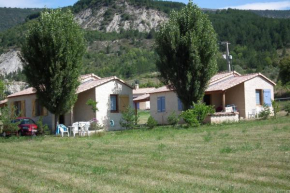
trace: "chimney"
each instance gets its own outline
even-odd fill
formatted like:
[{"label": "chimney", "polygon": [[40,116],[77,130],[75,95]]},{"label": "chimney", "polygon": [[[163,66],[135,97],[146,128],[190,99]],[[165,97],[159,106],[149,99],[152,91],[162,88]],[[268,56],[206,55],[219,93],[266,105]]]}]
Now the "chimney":
[{"label": "chimney", "polygon": [[139,84],[135,84],[135,89],[139,89]]}]

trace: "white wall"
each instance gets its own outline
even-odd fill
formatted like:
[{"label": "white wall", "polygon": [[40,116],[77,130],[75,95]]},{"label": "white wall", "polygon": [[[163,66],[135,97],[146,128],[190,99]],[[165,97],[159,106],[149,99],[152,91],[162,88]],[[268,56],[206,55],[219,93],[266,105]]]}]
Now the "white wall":
[{"label": "white wall", "polygon": [[[96,117],[100,124],[104,125],[106,127],[110,130],[118,130],[122,129],[119,123],[120,120],[122,116],[120,112],[116,113],[111,113],[110,110],[110,96],[111,94],[124,95],[128,95],[129,97],[129,104],[133,109],[133,105],[132,88],[129,87],[121,82],[117,80],[114,80],[97,87],[96,88],[96,101],[98,102],[97,106],[99,110],[96,114]],[[115,125],[112,128],[110,125],[110,121],[113,120]]]},{"label": "white wall", "polygon": [[263,105],[256,105],[256,89],[260,89],[262,90],[267,89],[271,90],[271,99],[274,100],[274,85],[269,82],[263,78],[261,77],[256,77],[244,83],[245,91],[245,98],[246,104],[245,106],[246,118],[248,118],[248,113],[250,112],[251,114],[252,110],[253,109],[257,109],[257,111],[260,111],[262,106]]},{"label": "white wall", "polygon": [[[78,94],[78,98],[74,106],[73,111],[73,122],[86,121],[88,121],[94,118],[95,118],[95,114],[92,110],[90,106],[85,103],[90,99],[95,100],[95,89],[93,88],[91,89],[86,91]],[[70,114],[69,112],[65,118],[66,119],[70,119]],[[64,121],[67,122],[67,120]]]},{"label": "white wall", "polygon": [[[156,93],[150,94],[150,114],[158,123],[159,124],[168,124],[167,118],[174,110],[177,115],[179,115],[181,112],[182,111],[178,111],[178,99],[177,95],[173,91],[169,91],[169,92]],[[165,112],[158,112],[157,109],[157,97],[162,97],[160,96],[165,96]]]},{"label": "white wall", "polygon": [[[8,103],[9,109],[12,102],[13,104],[16,101],[21,101],[25,100],[25,114],[26,112],[25,116],[30,118],[37,122],[40,117],[39,116],[35,116],[35,118],[32,114],[33,110],[33,100],[37,99],[35,94],[31,95],[28,95],[16,97],[8,98]],[[51,129],[54,128],[54,114],[51,114],[48,110],[48,114],[47,116],[43,116],[43,123],[49,125],[47,126]]]}]

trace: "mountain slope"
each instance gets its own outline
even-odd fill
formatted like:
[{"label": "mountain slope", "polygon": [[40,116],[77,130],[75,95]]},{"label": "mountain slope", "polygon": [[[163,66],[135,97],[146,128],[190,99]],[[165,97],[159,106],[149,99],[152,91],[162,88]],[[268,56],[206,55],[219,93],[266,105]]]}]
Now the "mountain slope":
[{"label": "mountain slope", "polygon": [[21,23],[25,22],[25,20],[27,17],[28,16],[39,12],[43,9],[29,8],[24,9],[18,8],[1,8],[0,6],[0,31],[3,31],[15,26]]}]

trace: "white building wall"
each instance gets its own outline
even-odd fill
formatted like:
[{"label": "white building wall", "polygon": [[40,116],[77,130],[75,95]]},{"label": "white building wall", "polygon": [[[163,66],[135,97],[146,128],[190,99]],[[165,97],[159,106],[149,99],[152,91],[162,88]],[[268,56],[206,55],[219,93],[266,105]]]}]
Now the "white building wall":
[{"label": "white building wall", "polygon": [[[150,114],[158,123],[159,124],[168,124],[167,118],[174,110],[177,115],[178,115],[182,112],[180,111],[178,111],[178,99],[177,94],[172,91],[168,91],[170,92],[154,93],[150,94]],[[157,97],[162,97],[160,96],[165,96],[165,112],[158,112],[157,107]]]},{"label": "white building wall", "polygon": [[[92,110],[91,106],[90,106],[86,104],[89,99],[95,100],[95,89],[92,88],[92,89],[86,91],[78,94],[78,98],[73,108],[73,122],[82,122],[89,121],[97,116],[95,114]],[[66,117],[65,115],[65,122],[69,121],[66,119],[70,119],[70,113],[67,113]]]},{"label": "white building wall", "polygon": [[[30,118],[37,122],[40,117],[41,116],[35,116],[35,118],[32,114],[33,110],[33,100],[37,99],[35,94],[31,95],[27,95],[16,97],[8,98],[8,103],[9,109],[12,102],[13,104],[16,101],[21,101],[25,100],[25,116]],[[51,114],[48,110],[48,115],[46,116],[42,116],[43,118],[43,123],[48,125],[48,126],[50,129],[54,128],[54,114]]]},{"label": "white building wall", "polygon": [[[132,90],[133,89],[128,86],[117,80],[114,80],[100,86],[96,87],[96,101],[98,102],[97,106],[99,110],[96,114],[96,117],[100,124],[104,125],[104,126],[110,130],[118,130],[122,129],[119,123],[120,119],[121,119],[122,115],[120,112],[116,113],[111,113],[110,108],[110,96],[111,94],[124,95],[128,95],[129,97],[129,104],[133,109],[133,99]],[[114,126],[110,126],[110,123],[111,119],[114,122]],[[120,105],[119,101],[118,102]]]},{"label": "white building wall", "polygon": [[261,89],[262,90],[267,89],[271,90],[271,100],[274,100],[274,85],[269,82],[263,78],[261,77],[256,77],[244,83],[245,91],[245,106],[246,118],[248,118],[248,114],[252,112],[252,109],[256,109],[257,113],[262,110],[262,105],[256,105],[256,93],[255,93],[257,89]]}]

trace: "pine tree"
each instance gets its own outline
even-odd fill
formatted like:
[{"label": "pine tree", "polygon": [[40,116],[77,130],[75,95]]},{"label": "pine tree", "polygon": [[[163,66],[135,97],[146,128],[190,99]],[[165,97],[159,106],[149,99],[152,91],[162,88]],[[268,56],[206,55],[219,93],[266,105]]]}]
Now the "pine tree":
[{"label": "pine tree", "polygon": [[185,109],[188,109],[194,101],[195,103],[203,97],[207,85],[211,77],[215,74],[217,67],[216,57],[217,53],[217,41],[216,34],[208,17],[195,5],[190,1],[185,8],[178,12],[172,12],[170,16],[169,22],[163,25],[157,35],[156,39],[157,51],[159,58],[156,65],[160,73],[160,80],[165,84],[173,88],[182,102]]},{"label": "pine tree", "polygon": [[59,116],[68,112],[76,101],[77,100],[76,89],[79,84],[78,78],[82,67],[82,58],[85,51],[84,38],[81,30],[74,20],[73,14],[69,10],[63,11],[60,8],[55,10],[47,10],[43,11],[37,21],[32,24],[25,41],[22,46],[20,57],[24,65],[24,74],[26,75],[28,83],[35,88],[37,97],[42,105],[48,109],[51,113],[55,114],[55,122],[57,122]]}]

